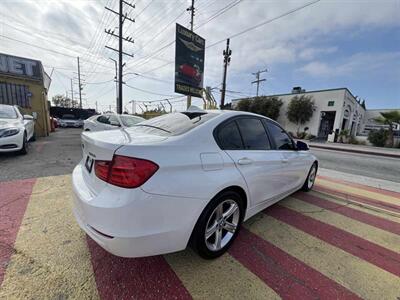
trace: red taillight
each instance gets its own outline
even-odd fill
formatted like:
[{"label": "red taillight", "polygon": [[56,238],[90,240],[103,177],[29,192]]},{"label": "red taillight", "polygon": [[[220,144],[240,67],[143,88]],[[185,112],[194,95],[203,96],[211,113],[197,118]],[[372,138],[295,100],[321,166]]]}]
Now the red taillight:
[{"label": "red taillight", "polygon": [[109,167],[111,162],[107,161],[95,161],[95,173],[97,177],[105,181],[109,180],[108,179]]},{"label": "red taillight", "polygon": [[158,169],[158,165],[150,161],[141,159],[123,156],[115,155],[111,162],[105,161],[95,161],[95,172],[96,176],[105,181],[111,184],[122,187],[127,188],[135,188],[140,186],[146,182]]}]

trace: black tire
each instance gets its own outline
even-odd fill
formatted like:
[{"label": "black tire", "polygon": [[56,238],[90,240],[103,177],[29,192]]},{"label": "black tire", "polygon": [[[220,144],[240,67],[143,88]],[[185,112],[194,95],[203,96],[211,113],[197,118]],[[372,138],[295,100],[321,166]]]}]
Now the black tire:
[{"label": "black tire", "polygon": [[19,154],[24,155],[26,155],[28,153],[28,149],[27,136],[26,131],[24,134],[24,138],[22,147],[20,151],[19,150]]},{"label": "black tire", "polygon": [[[306,179],[304,183],[302,188],[301,189],[306,192],[310,191],[313,188],[314,184],[318,169],[318,166],[316,162],[314,162],[309,171]],[[314,177],[310,179],[311,176],[312,176]],[[314,175],[313,174],[313,172],[315,172]]]},{"label": "black tire", "polygon": [[30,140],[31,141],[36,141],[36,136],[35,132],[34,132]]},{"label": "black tire", "polygon": [[[200,216],[196,224],[191,237],[191,246],[200,256],[206,259],[211,259],[219,257],[226,252],[236,238],[241,226],[244,216],[244,209],[243,200],[239,194],[233,191],[226,191],[216,196],[206,207]],[[224,224],[219,223],[217,231],[221,232],[221,240],[220,245],[222,246],[220,249],[210,250],[210,244],[214,241],[217,245],[216,241],[217,237],[216,233],[208,239],[205,238],[207,226],[209,222],[216,224],[218,223],[216,219],[215,211],[222,203],[222,210],[225,206],[228,210],[231,208],[235,208],[235,212],[223,222]],[[235,231],[233,233],[223,228],[228,224],[234,224],[237,223]],[[233,204],[233,203],[237,204],[237,210]],[[223,246],[222,245],[225,238],[225,245]],[[238,211],[238,216],[236,211]]]}]

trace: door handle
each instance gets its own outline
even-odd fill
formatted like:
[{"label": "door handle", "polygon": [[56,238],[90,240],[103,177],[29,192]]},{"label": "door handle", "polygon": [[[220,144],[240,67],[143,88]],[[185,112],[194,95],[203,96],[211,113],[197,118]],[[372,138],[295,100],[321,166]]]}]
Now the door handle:
[{"label": "door handle", "polygon": [[246,158],[242,158],[238,160],[238,164],[241,165],[247,165],[252,164],[253,161],[251,159],[244,157]]},{"label": "door handle", "polygon": [[288,163],[288,159],[282,159],[282,161],[281,159],[282,163]]}]

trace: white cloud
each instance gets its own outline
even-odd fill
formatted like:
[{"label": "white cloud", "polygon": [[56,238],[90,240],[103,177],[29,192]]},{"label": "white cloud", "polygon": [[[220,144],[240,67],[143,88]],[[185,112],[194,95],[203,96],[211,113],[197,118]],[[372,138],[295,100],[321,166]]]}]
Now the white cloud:
[{"label": "white cloud", "polygon": [[[303,72],[309,75],[316,77],[324,76],[329,77],[336,77],[334,76],[347,77],[369,74],[373,72],[383,71],[388,73],[392,70],[399,72],[400,66],[400,52],[391,52],[371,53],[359,52],[347,58],[328,63],[317,61],[310,62],[297,70]],[[387,66],[391,66],[390,70]]]}]

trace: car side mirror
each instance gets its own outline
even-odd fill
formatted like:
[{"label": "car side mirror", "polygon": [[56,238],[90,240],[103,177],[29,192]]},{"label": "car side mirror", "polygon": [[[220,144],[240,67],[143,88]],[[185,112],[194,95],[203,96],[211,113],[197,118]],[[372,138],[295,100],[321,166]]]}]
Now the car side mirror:
[{"label": "car side mirror", "polygon": [[34,117],[30,115],[23,115],[23,119],[26,120],[34,120]]},{"label": "car side mirror", "polygon": [[308,151],[309,149],[309,147],[307,143],[301,141],[297,141],[296,143],[296,147],[298,151]]}]

